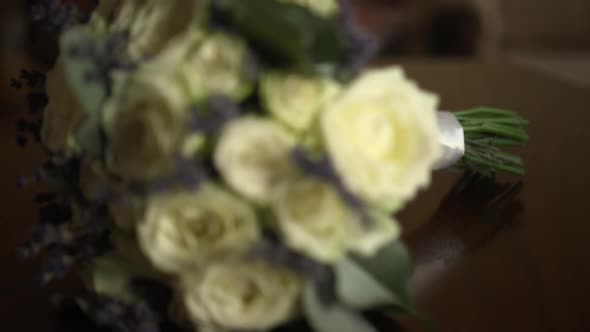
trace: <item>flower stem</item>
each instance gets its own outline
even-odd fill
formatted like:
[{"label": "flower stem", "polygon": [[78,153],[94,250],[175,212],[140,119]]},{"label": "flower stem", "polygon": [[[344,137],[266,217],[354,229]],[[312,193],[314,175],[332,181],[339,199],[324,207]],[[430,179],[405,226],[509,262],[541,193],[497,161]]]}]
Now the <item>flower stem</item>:
[{"label": "flower stem", "polygon": [[484,122],[509,125],[525,126],[529,124],[529,121],[524,119],[516,118],[497,118],[489,117],[487,118],[479,118],[474,120],[470,120],[468,119],[462,121],[464,121],[466,125],[480,125]]},{"label": "flower stem", "polygon": [[455,115],[459,118],[463,117],[467,118],[472,119],[483,116],[487,116],[502,117],[502,116],[509,117],[514,117],[521,118],[517,113],[511,111],[492,108],[486,107],[479,107],[472,109],[463,111],[455,112]]},{"label": "flower stem", "polygon": [[518,127],[512,128],[507,126],[499,125],[492,123],[487,122],[477,126],[467,126],[463,127],[465,133],[469,133],[490,134],[504,137],[509,138],[526,141],[528,139],[528,135],[526,133],[522,128]]},{"label": "flower stem", "polygon": [[466,154],[464,158],[468,162],[476,163],[499,171],[502,171],[522,176],[526,173],[523,168],[519,167],[510,166],[503,164],[486,160],[471,154]]},{"label": "flower stem", "polygon": [[464,156],[457,166],[469,169],[485,175],[493,176],[497,172],[504,172],[524,176],[523,160],[518,156],[501,151],[499,147],[510,146],[520,146],[527,142],[529,137],[525,129],[530,122],[514,112],[505,110],[483,107],[458,112],[454,114],[464,128],[466,152]]}]

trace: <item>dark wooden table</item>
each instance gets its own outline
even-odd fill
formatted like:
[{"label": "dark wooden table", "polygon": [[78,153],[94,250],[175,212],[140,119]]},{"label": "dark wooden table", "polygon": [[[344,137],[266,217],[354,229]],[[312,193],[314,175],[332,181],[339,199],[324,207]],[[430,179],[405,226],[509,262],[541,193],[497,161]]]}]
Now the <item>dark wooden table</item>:
[{"label": "dark wooden table", "polygon": [[[411,248],[415,263],[412,287],[420,310],[437,323],[441,330],[450,332],[547,331],[590,331],[590,219],[586,210],[590,205],[590,151],[586,145],[590,140],[590,92],[550,77],[508,65],[426,61],[405,63],[408,73],[428,89],[441,93],[443,109],[456,110],[481,105],[490,105],[519,111],[532,121],[530,129],[531,142],[520,151],[527,164],[527,174],[523,181],[522,191],[501,209],[485,209],[491,197],[480,197],[482,192],[467,188],[459,194],[449,194],[462,174],[454,171],[436,172],[432,187],[422,193],[399,217],[405,227],[405,239]],[[45,289],[33,285],[31,277],[38,267],[36,262],[20,263],[14,258],[14,248],[25,240],[37,213],[29,191],[17,192],[14,185],[16,176],[30,172],[41,158],[35,150],[20,151],[13,145],[15,112],[1,112],[0,116],[2,176],[0,182],[2,205],[0,216],[2,222],[0,304],[0,323],[3,331],[56,331],[75,330],[55,319],[46,296],[53,290],[70,286],[68,281]],[[409,319],[406,323],[409,331],[419,331]],[[484,185],[485,190],[498,190]],[[516,181],[508,178],[501,181]]]}]

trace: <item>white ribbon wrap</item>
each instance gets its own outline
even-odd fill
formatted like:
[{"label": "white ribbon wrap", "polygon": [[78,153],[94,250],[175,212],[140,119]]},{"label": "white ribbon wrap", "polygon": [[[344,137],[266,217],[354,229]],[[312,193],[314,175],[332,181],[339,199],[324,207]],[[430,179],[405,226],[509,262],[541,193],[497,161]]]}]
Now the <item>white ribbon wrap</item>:
[{"label": "white ribbon wrap", "polygon": [[440,111],[437,115],[439,134],[439,141],[441,145],[441,156],[433,166],[433,170],[436,170],[450,167],[457,163],[463,156],[465,152],[464,130],[460,123],[452,113]]}]

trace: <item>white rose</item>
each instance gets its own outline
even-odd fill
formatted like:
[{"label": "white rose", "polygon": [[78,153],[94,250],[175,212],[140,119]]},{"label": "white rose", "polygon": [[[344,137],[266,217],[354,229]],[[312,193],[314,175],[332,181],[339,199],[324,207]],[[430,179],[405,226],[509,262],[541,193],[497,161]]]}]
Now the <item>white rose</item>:
[{"label": "white rose", "polygon": [[181,36],[192,27],[196,25],[205,12],[204,7],[207,1],[201,0],[164,1],[160,0],[101,0],[98,6],[93,12],[88,25],[94,30],[113,32],[128,31],[130,35],[128,49],[131,56],[135,58],[157,54],[168,46],[169,42]]},{"label": "white rose", "polygon": [[84,117],[84,112],[76,96],[70,87],[65,75],[64,63],[61,56],[57,61],[53,69],[48,72],[46,78],[46,93],[48,97],[48,103],[44,111],[41,133],[42,143],[49,149],[54,152],[60,150],[66,152],[71,150],[75,144],[73,136],[78,125]]},{"label": "white rose", "polygon": [[281,233],[288,246],[318,261],[330,264],[335,263],[344,258],[349,250],[357,252],[367,256],[371,256],[384,245],[399,236],[399,227],[396,222],[377,213],[370,211],[373,225],[366,225],[359,219],[359,211],[354,211],[346,205],[333,187],[329,184],[317,179],[309,178],[293,181],[283,187],[277,196],[274,207]]},{"label": "white rose", "polygon": [[196,192],[186,192],[170,193],[153,197],[148,201],[144,219],[138,226],[138,234],[140,246],[156,267],[167,272],[176,273],[194,266],[205,264],[211,260],[242,253],[258,239],[259,233],[255,212],[248,204],[223,189],[212,184],[205,184]]},{"label": "white rose", "polygon": [[397,205],[410,199],[418,189],[429,183],[432,165],[438,158],[440,151],[436,118],[438,98],[434,95],[420,90],[415,83],[407,79],[399,67],[371,70],[364,73],[333,103],[327,106],[321,117],[321,124],[325,144],[336,169],[342,177],[349,189],[372,204],[382,205]]},{"label": "white rose", "polygon": [[137,10],[129,26],[130,36],[129,50],[132,56],[150,55],[156,54],[166,47],[170,41],[182,35],[192,26],[197,24],[197,18],[203,10],[204,0],[183,0],[179,1],[145,0]]},{"label": "white rose", "polygon": [[289,3],[293,3],[301,6],[307,8],[316,14],[323,16],[328,16],[335,15],[339,10],[339,5],[337,0],[281,0],[282,2]]},{"label": "white rose", "polygon": [[229,123],[222,131],[214,153],[214,159],[215,165],[226,182],[237,192],[259,204],[265,204],[270,202],[277,188],[295,174],[296,170],[291,159],[291,149],[293,145],[293,139],[282,127],[270,120],[259,118],[240,118]]},{"label": "white rose", "polygon": [[335,81],[321,77],[308,76],[292,73],[268,72],[261,77],[260,84],[261,99],[267,110],[276,118],[291,128],[300,131],[308,129],[312,123],[322,106],[339,92],[340,87]]},{"label": "white rose", "polygon": [[116,90],[115,95],[106,102],[103,112],[103,121],[107,138],[107,164],[114,173],[126,179],[137,180],[148,180],[156,178],[170,171],[173,166],[174,154],[179,152],[191,100],[187,95],[181,82],[165,66],[166,61],[159,60],[147,65],[122,82]]},{"label": "white rose", "polygon": [[197,327],[218,327],[222,329],[251,330],[264,331],[269,330],[284,323],[293,318],[298,307],[301,288],[301,280],[291,272],[285,269],[274,267],[262,262],[219,262],[210,266],[202,273],[184,274],[183,279],[184,302],[189,315]]},{"label": "white rose", "polygon": [[188,83],[191,91],[198,100],[212,94],[221,94],[229,96],[237,100],[241,100],[247,97],[253,89],[255,82],[247,61],[249,55],[246,43],[237,37],[222,33],[215,33],[205,38],[198,47],[192,47],[184,60],[181,69],[181,74]]},{"label": "white rose", "polygon": [[346,254],[346,244],[350,237],[351,224],[357,221],[348,207],[343,203],[338,194],[329,184],[316,179],[304,179],[287,183],[278,194],[274,205],[274,209],[277,216],[279,227],[287,245],[319,261],[329,263],[336,262]]}]

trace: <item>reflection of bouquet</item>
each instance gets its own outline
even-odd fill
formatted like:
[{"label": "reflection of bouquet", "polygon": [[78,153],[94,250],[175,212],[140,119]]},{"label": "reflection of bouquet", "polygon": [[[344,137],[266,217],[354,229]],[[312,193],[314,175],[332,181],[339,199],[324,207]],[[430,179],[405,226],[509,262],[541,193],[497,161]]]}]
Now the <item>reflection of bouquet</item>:
[{"label": "reflection of bouquet", "polygon": [[[47,104],[40,135],[52,156],[39,175],[62,192],[69,212],[60,214],[49,209],[49,219],[22,253],[27,256],[49,248],[50,256],[43,277],[45,282],[62,275],[67,267],[77,262],[94,296],[78,298],[79,305],[99,323],[121,330],[153,330],[171,320],[180,326],[209,331],[266,331],[303,319],[317,331],[375,331],[360,313],[373,308],[413,311],[405,286],[409,258],[399,239],[399,225],[390,217],[429,183],[432,167],[450,165],[463,155],[466,136],[469,158],[471,139],[499,140],[498,132],[488,128],[491,120],[497,126],[521,126],[525,123],[496,120],[518,118],[515,114],[487,109],[445,120],[437,119],[437,97],[418,88],[398,67],[358,71],[373,47],[369,39],[354,28],[345,1],[241,0],[141,0],[113,1],[101,0],[87,23],[68,27],[61,36],[61,57],[47,77]],[[440,137],[447,129],[460,134],[442,136],[460,141],[459,148],[441,157],[441,147],[454,145]],[[163,289],[171,295],[154,301],[152,295]],[[503,168],[484,163],[486,171]],[[138,292],[137,283],[149,289]]]}]

